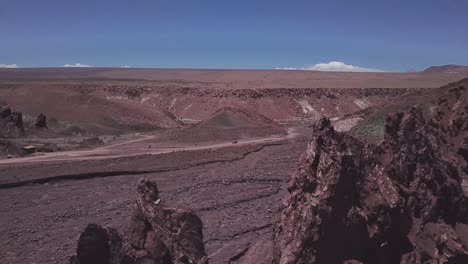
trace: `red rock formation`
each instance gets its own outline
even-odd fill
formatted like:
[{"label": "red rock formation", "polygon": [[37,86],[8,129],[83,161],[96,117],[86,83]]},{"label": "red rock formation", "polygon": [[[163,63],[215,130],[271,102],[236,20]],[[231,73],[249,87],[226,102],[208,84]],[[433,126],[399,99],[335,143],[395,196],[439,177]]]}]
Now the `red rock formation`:
[{"label": "red rock formation", "polygon": [[468,241],[467,232],[459,231],[468,229],[468,186],[467,163],[456,152],[455,142],[460,142],[460,138],[466,138],[466,123],[467,107],[466,90],[461,86],[444,92],[432,118],[426,118],[420,108],[415,107],[403,113],[393,113],[388,116],[384,142],[379,146],[370,145],[346,135],[334,131],[329,120],[323,119],[315,130],[314,137],[300,163],[299,169],[294,174],[288,188],[290,194],[275,230],[275,263],[287,264],[302,263],[468,263]]},{"label": "red rock formation", "polygon": [[21,112],[13,112],[8,105],[4,105],[6,106],[0,106],[0,134],[4,134],[8,136],[12,136],[16,137],[22,134],[23,134],[24,130],[23,120],[23,116]]},{"label": "red rock formation", "polygon": [[137,207],[131,221],[131,231],[129,235],[129,241],[131,246],[130,255],[137,259],[152,259],[160,261],[159,263],[208,263],[203,243],[202,222],[198,216],[191,212],[172,208],[168,208],[161,205],[156,183],[144,179],[139,181],[138,188]]},{"label": "red rock formation", "polygon": [[77,255],[71,258],[70,263],[75,264],[208,264],[203,242],[202,223],[198,216],[191,212],[178,209],[167,208],[161,204],[156,183],[143,179],[138,184],[137,205],[130,224],[130,233],[128,239],[124,239],[113,229],[105,229],[98,225],[90,224],[81,235],[78,242]]},{"label": "red rock formation", "polygon": [[459,82],[450,85],[441,89],[435,114],[435,121],[440,124],[441,128],[449,137],[449,144],[456,149],[457,153],[461,155],[465,160],[468,163],[468,106],[467,102],[468,100],[468,78]]}]

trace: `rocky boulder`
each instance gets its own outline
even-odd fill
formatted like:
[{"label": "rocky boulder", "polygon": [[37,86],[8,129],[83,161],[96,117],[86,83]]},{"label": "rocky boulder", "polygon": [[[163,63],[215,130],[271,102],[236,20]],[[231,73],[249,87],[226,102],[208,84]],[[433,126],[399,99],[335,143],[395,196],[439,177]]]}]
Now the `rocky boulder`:
[{"label": "rocky boulder", "polygon": [[0,118],[3,118],[4,119],[10,116],[12,111],[11,110],[9,106],[7,105],[2,105],[4,106],[0,106]]},{"label": "rocky boulder", "polygon": [[16,137],[22,134],[23,134],[24,130],[23,120],[23,116],[21,112],[13,112],[8,105],[3,105],[5,106],[0,106],[0,130],[1,134],[3,134],[9,137],[12,136]]},{"label": "rocky boulder", "polygon": [[131,222],[131,230],[129,236],[129,242],[136,255],[140,258],[147,258],[160,260],[163,263],[207,263],[207,259],[203,242],[203,223],[197,215],[188,211],[172,208],[168,208],[161,205],[156,183],[142,179],[138,184],[137,208],[134,213]]},{"label": "rocky boulder", "polygon": [[70,263],[75,264],[118,264],[123,263],[123,258],[122,247],[123,243],[122,239],[116,230],[111,228],[106,229],[96,224],[89,224],[81,235],[78,242],[77,255],[70,258]]},{"label": "rocky boulder", "polygon": [[9,118],[7,119],[9,126],[17,128],[22,131],[24,131],[23,118],[23,116],[21,112],[12,112]]},{"label": "rocky boulder", "polygon": [[46,116],[42,113],[40,113],[34,122],[34,127],[39,129],[46,128],[47,128],[47,120]]},{"label": "rocky boulder", "polygon": [[138,184],[138,191],[136,207],[131,220],[128,238],[123,240],[115,229],[106,229],[98,225],[90,224],[81,235],[78,242],[77,255],[70,259],[70,264],[199,264],[208,264],[203,242],[203,224],[199,217],[190,211],[165,207],[160,199],[157,184],[143,178]]}]

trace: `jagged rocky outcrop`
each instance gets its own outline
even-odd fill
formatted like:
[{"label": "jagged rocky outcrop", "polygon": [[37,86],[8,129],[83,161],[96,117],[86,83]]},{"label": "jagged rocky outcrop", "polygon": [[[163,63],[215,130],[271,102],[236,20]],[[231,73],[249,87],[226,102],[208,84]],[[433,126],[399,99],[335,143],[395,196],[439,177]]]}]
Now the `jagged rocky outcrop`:
[{"label": "jagged rocky outcrop", "polygon": [[46,116],[42,113],[40,113],[34,122],[34,127],[40,129],[47,128],[47,120]]},{"label": "jagged rocky outcrop", "polygon": [[275,253],[274,262],[283,264],[304,263],[468,263],[468,186],[467,163],[457,151],[459,143],[466,139],[467,93],[462,85],[443,90],[438,103],[433,107],[432,116],[427,117],[419,107],[414,107],[405,112],[390,114],[387,119],[384,142],[377,146],[371,145],[345,134],[335,132],[328,119],[323,119],[315,128],[314,136],[288,186],[289,196],[286,201],[274,234]]},{"label": "jagged rocky outcrop", "polygon": [[[457,83],[449,85],[450,86],[441,89],[436,110],[435,111],[435,122],[440,124],[441,128],[448,136],[450,145],[455,148],[456,152],[464,158],[467,163],[468,161],[468,137],[467,133],[468,129],[468,104],[466,103],[468,100],[468,78]],[[444,91],[448,89],[448,93]]]},{"label": "jagged rocky outcrop", "polygon": [[75,264],[199,264],[208,264],[208,259],[205,252],[203,241],[202,222],[198,216],[189,211],[165,207],[160,199],[157,184],[146,179],[141,179],[138,184],[138,192],[136,206],[130,225],[130,231],[127,237],[123,238],[115,229],[105,228],[95,224],[88,225],[78,240],[77,255],[70,259],[70,263]]},{"label": "jagged rocky outcrop", "polygon": [[15,137],[20,135],[24,132],[23,117],[22,113],[20,112],[13,112],[8,105],[3,105],[5,106],[0,106],[0,130],[1,134],[3,134],[7,136],[15,136]]},{"label": "jagged rocky outcrop", "polygon": [[9,106],[7,105],[2,105],[4,106],[0,106],[0,118],[3,118],[4,119],[10,116],[12,112]]}]

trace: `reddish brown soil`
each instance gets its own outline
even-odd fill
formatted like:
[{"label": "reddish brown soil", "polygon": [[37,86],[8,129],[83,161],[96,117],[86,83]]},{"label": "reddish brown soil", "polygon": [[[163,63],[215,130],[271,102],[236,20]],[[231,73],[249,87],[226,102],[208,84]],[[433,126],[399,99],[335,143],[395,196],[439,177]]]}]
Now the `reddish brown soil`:
[{"label": "reddish brown soil", "polygon": [[190,124],[208,119],[217,111],[223,108],[228,107],[249,113],[256,113],[277,122],[283,122],[317,120],[322,117],[338,118],[348,114],[360,111],[366,108],[379,106],[386,103],[398,100],[414,93],[422,93],[421,89],[319,89],[297,88],[259,89],[248,89],[226,90],[215,88],[206,89],[190,88],[177,87],[153,84],[147,84],[140,86],[133,82],[120,82],[109,84],[105,82],[91,83],[85,81],[76,83],[36,82],[29,83],[21,82],[13,84],[0,84],[0,102],[8,103],[12,108],[31,116],[36,116],[40,113],[44,113],[49,119],[56,119],[60,121],[73,121],[86,130],[91,126],[117,128],[127,125],[140,125],[164,127],[176,127],[181,126],[177,119]]},{"label": "reddish brown soil", "polygon": [[[412,89],[435,88],[447,83],[468,77],[468,70],[462,68],[456,72],[435,71],[411,73],[339,73],[304,71],[264,70],[214,70],[90,68],[80,69],[44,68],[40,69],[0,69],[0,102],[9,103],[16,110],[35,117],[42,112],[50,119],[81,122],[83,126],[104,127],[114,127],[124,124],[146,126],[173,127],[180,126],[179,119],[189,123],[204,120],[223,107],[230,107],[252,113],[257,113],[275,121],[317,120],[322,117],[338,118],[366,108],[378,106],[422,91]],[[335,89],[337,88],[356,88],[354,89]]]},{"label": "reddish brown soil", "polygon": [[[0,258],[8,263],[65,263],[67,256],[73,256],[78,236],[88,223],[93,222],[117,228],[121,233],[125,233],[135,198],[137,181],[142,175],[157,182],[161,193],[162,200],[174,207],[193,209],[201,218],[204,224],[205,246],[212,263],[222,263],[250,248],[265,246],[265,252],[271,256],[272,223],[275,218],[291,171],[296,167],[298,155],[305,149],[306,143],[290,141],[271,145],[260,144],[250,145],[234,145],[216,150],[185,151],[153,156],[148,155],[124,158],[98,160],[47,162],[1,165],[3,183],[0,189],[0,218],[2,222],[0,229]],[[30,180],[46,179],[40,184],[24,185]],[[5,184],[19,181],[21,186]],[[261,243],[262,239],[268,244]]]},{"label": "reddish brown soil", "polygon": [[116,68],[58,68],[0,69],[0,79],[20,79],[29,80],[33,79],[84,80],[148,80],[171,87],[179,86],[199,88],[236,89],[281,88],[425,88],[436,88],[453,81],[467,77],[468,67],[458,67],[456,71],[445,72],[439,69],[423,72],[401,73],[363,73],[307,71],[297,70],[235,70],[221,69],[217,70],[197,69],[142,69],[134,68],[130,69]]},{"label": "reddish brown soil", "polygon": [[174,127],[179,125],[174,118],[163,110],[132,103],[132,101],[124,100],[114,100],[103,97],[86,94],[74,89],[67,89],[66,87],[43,84],[36,85],[27,85],[15,86],[15,88],[6,88],[0,89],[0,100],[21,111],[36,116],[36,113],[43,113],[50,118],[67,121],[74,121],[112,125],[112,122],[117,122],[133,124],[147,123],[162,127]]},{"label": "reddish brown soil", "polygon": [[134,203],[138,178],[144,176],[157,182],[162,200],[173,207],[193,209],[203,222],[205,245],[211,263],[258,263],[258,256],[264,256],[264,263],[271,263],[273,255],[273,225],[278,215],[282,198],[286,195],[287,182],[297,166],[298,157],[304,152],[311,132],[308,128],[298,129],[300,136],[287,138],[278,128],[235,128],[226,130],[214,129],[173,129],[182,126],[179,119],[187,124],[207,119],[224,106],[250,113],[257,113],[277,123],[298,121],[309,123],[327,116],[348,129],[350,118],[365,117],[373,111],[406,98],[418,98],[430,89],[468,76],[467,72],[451,73],[325,73],[301,71],[241,70],[71,69],[0,69],[0,103],[8,103],[16,110],[36,117],[41,111],[49,118],[76,122],[81,126],[119,127],[123,124],[142,124],[170,128],[159,132],[158,137],[126,138],[127,144],[99,148],[85,152],[51,153],[44,156],[5,161],[0,166],[0,259],[6,263],[64,263],[68,257],[74,254],[79,235],[88,223],[92,222],[116,228],[125,235]]}]

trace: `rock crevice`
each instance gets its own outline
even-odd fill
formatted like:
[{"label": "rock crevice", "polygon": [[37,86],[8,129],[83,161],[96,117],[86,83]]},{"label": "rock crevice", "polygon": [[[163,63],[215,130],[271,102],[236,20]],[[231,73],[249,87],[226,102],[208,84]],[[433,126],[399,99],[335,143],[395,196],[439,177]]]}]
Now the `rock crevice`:
[{"label": "rock crevice", "polygon": [[301,159],[299,168],[293,175],[288,188],[289,193],[274,234],[274,262],[283,264],[306,263],[468,263],[468,246],[466,238],[457,229],[467,229],[468,219],[468,181],[466,161],[457,153],[458,143],[466,139],[466,90],[461,86],[453,89],[445,90],[432,116],[425,115],[421,107],[412,107],[409,111],[389,114],[387,118],[384,141],[378,146],[365,143],[346,134],[335,132],[328,119],[323,119],[316,125],[314,135],[305,155]]}]

